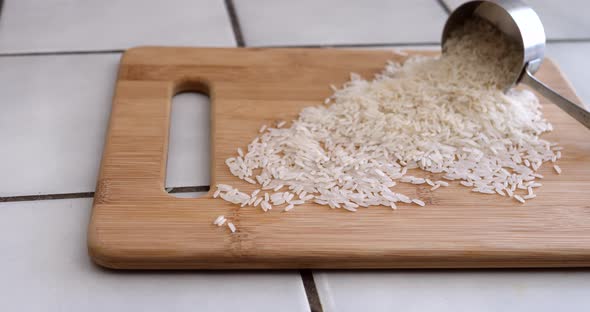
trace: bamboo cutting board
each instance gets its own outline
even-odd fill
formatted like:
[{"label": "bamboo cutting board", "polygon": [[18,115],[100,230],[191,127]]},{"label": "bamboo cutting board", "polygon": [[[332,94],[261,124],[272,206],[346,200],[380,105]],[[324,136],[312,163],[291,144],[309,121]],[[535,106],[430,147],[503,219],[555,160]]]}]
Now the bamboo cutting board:
[{"label": "bamboo cutting board", "polygon": [[[388,59],[403,60],[402,56],[383,51],[312,49],[214,49],[145,47],[128,50],[122,58],[89,230],[89,252],[94,261],[106,267],[131,269],[312,268],[401,268],[590,266],[590,132],[556,107],[542,99],[545,116],[554,124],[555,132],[544,136],[563,145],[562,175],[555,174],[548,163],[539,171],[546,176],[536,198],[523,205],[503,197],[473,193],[453,182],[450,187],[431,192],[428,186],[402,185],[395,187],[406,194],[424,199],[427,206],[403,205],[396,211],[383,207],[362,208],[356,213],[315,205],[299,206],[287,213],[274,210],[268,213],[253,207],[239,208],[210,195],[196,199],[174,198],[164,191],[171,101],[172,96],[180,90],[197,90],[211,95],[212,156],[210,184],[227,183],[246,191],[254,190],[253,185],[243,183],[229,173],[223,160],[234,155],[237,147],[244,148],[256,136],[261,125],[280,120],[293,120],[303,107],[320,104],[331,92],[329,84],[339,85],[347,80],[350,72],[356,72],[367,78],[380,71]],[[537,76],[566,96],[575,98],[573,91],[555,66],[547,60]],[[212,224],[216,216],[224,214],[239,230],[232,235],[225,226],[220,228]]]}]

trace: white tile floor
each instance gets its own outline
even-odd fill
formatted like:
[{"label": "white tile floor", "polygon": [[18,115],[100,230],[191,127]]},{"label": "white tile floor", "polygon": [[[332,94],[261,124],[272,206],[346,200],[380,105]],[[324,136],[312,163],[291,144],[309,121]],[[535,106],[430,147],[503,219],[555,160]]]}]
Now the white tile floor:
[{"label": "white tile floor", "polygon": [[[0,118],[0,139],[3,143],[3,151],[0,155],[0,171],[5,178],[0,180],[0,197],[27,195],[90,192],[94,190],[108,121],[119,58],[120,54],[86,54],[82,55],[57,55],[0,57],[0,80],[3,108]],[[207,97],[181,93],[173,105],[169,155],[170,159],[166,185],[170,187],[209,185],[209,155],[208,151],[209,105]]]},{"label": "white tile floor", "polygon": [[120,1],[114,0],[92,1],[57,0],[7,0],[4,5],[0,26],[0,53],[63,51],[119,50],[139,45],[177,45],[182,46],[195,45],[231,46],[235,44],[232,30],[223,0],[132,0]]},{"label": "white tile floor", "polygon": [[89,54],[87,55],[60,55],[9,57],[0,57],[0,88],[2,111],[0,115],[0,140],[3,144],[3,151],[0,155],[0,171],[3,177],[0,181],[0,196],[9,196],[85,192],[93,191],[94,188],[110,111],[111,101],[119,58],[119,54]]},{"label": "white tile floor", "polygon": [[575,89],[577,94],[588,109],[590,109],[590,83],[588,70],[590,70],[590,62],[589,58],[590,54],[590,41],[586,42],[564,43],[550,43],[547,47],[547,56],[555,61]]},{"label": "white tile floor", "polygon": [[183,93],[175,96],[172,101],[172,109],[171,124],[169,138],[169,146],[166,176],[166,187],[199,186],[205,186],[210,184],[210,172],[209,168],[210,160],[210,130],[210,102],[208,97],[204,95],[193,93]]},{"label": "white tile floor", "polygon": [[[240,41],[240,30],[246,46],[348,45],[352,47],[385,45],[407,48],[408,43],[435,49],[447,14],[437,0],[401,1],[340,1],[234,0],[237,28],[233,29],[225,0],[122,1],[108,0],[99,2],[64,0],[5,0],[0,20],[0,140],[3,144],[0,156],[0,201],[13,196],[90,192],[94,189],[110,108],[119,53],[94,53],[124,49],[134,45],[156,44],[160,45],[233,46]],[[114,310],[173,310],[308,311],[309,307],[298,272],[248,272],[122,273],[99,269],[88,261],[84,244],[90,198],[0,203],[1,257],[0,305],[6,310],[47,311]],[[392,310],[409,311],[433,310],[438,311],[545,311],[563,308],[571,312],[590,309],[588,270],[514,271],[459,271],[430,272],[376,271],[314,272],[324,311]],[[590,103],[587,73],[590,69],[590,27],[584,13],[590,8],[590,2],[582,0],[560,3],[548,0],[530,0],[545,23],[549,38],[561,41],[549,43],[547,54],[558,63],[586,103]],[[196,186],[208,184],[208,100],[202,95],[179,95],[173,109],[167,178],[167,186]],[[176,196],[199,196],[199,193],[177,193]]]},{"label": "white tile floor", "polygon": [[[540,17],[544,25],[547,38],[551,40],[554,39],[590,39],[590,20],[586,15],[589,5],[588,0],[570,0],[566,1],[544,0],[525,0],[537,13]],[[442,0],[447,4],[450,9],[454,9],[458,6],[467,1],[463,0]]]},{"label": "white tile floor", "polygon": [[253,46],[343,44],[357,44],[402,42],[406,43],[427,42],[439,42],[440,32],[446,18],[446,12],[435,0],[416,0],[412,1],[394,0],[371,0],[367,1],[341,0],[326,0],[322,1],[308,0],[293,1],[283,0],[250,0],[235,2],[246,45]]},{"label": "white tile floor", "polygon": [[520,270],[508,271],[472,270],[460,271],[379,271],[339,272],[331,273],[321,272],[314,275],[324,310],[328,312],[337,311],[341,312],[368,311],[430,311],[434,312],[509,311],[523,311],[550,312],[559,310],[572,311],[588,311],[590,304],[587,294],[590,290],[590,270],[550,271],[524,271]]},{"label": "white tile floor", "polygon": [[86,246],[86,228],[90,215],[92,199],[49,200],[29,202],[0,203],[0,245],[2,249],[0,290],[2,311],[187,311],[292,311],[302,312],[310,310],[298,271],[270,272],[193,272],[189,273],[171,272],[131,272],[123,273],[102,269],[89,261]]}]

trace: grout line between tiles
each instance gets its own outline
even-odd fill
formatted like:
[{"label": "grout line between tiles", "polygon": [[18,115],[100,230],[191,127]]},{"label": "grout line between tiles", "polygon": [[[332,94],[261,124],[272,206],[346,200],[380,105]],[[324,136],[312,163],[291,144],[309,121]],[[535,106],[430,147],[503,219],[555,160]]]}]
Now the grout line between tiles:
[{"label": "grout line between tiles", "polygon": [[312,271],[308,270],[301,270],[300,273],[304,286],[311,312],[323,312],[323,310],[315,282],[314,280]]},{"label": "grout line between tiles", "polygon": [[94,196],[94,192],[83,192],[79,193],[71,193],[57,194],[35,195],[24,195],[20,196],[0,197],[0,202],[9,202],[32,201],[46,200],[63,199],[86,198],[90,198]]},{"label": "grout line between tiles", "polygon": [[547,39],[546,42],[549,43],[585,43],[590,42],[590,37],[588,38],[575,38],[567,39],[569,38],[559,39]]},{"label": "grout line between tiles", "polygon": [[243,34],[241,30],[238,17],[235,8],[234,4],[232,0],[225,0],[226,9],[227,9],[231,23],[236,43],[238,47],[244,47],[245,45],[243,37]]},{"label": "grout line between tiles", "polygon": [[[254,46],[251,48],[356,48],[389,47],[420,46],[436,46],[440,45],[440,42],[402,42],[398,43],[371,43],[355,44],[351,43],[337,44],[321,44],[299,45],[280,45]],[[39,56],[64,55],[75,55],[98,54],[116,54],[125,52],[125,50],[89,50],[85,51],[62,51],[40,52],[5,53],[0,53],[0,57],[16,57]],[[548,39],[546,43],[590,43],[590,38],[573,38],[571,39]],[[243,40],[236,35],[236,40],[242,42],[237,45],[243,47]]]},{"label": "grout line between tiles", "polygon": [[[48,200],[63,199],[90,198],[94,197],[94,192],[80,192],[78,193],[73,193],[51,194],[30,195],[10,196],[4,197],[0,197],[0,202],[10,202],[33,201]],[[200,192],[205,192],[210,190],[210,186],[207,185],[203,186],[196,186],[176,187],[168,189],[168,193],[177,193]]]},{"label": "grout line between tiles", "polygon": [[113,54],[122,53],[126,50],[88,50],[86,51],[83,50],[79,51],[60,51],[38,52],[33,52],[11,53],[0,53],[0,57],[11,57],[32,56],[40,56],[63,55],[74,55],[97,54]]},{"label": "grout line between tiles", "polygon": [[443,1],[445,0],[437,0],[437,1],[439,4],[444,10],[447,14],[450,14],[452,11],[448,5]]},{"label": "grout line between tiles", "polygon": [[[251,48],[345,48],[372,47],[395,46],[418,46],[439,45],[439,42],[421,42],[413,43],[403,42],[401,43],[371,43],[355,44],[351,43],[341,44],[328,44],[306,45],[278,45],[258,46],[254,46]],[[125,52],[125,50],[81,50],[79,51],[60,51],[38,52],[29,52],[7,53],[0,53],[0,57],[16,57],[39,56],[64,55],[74,55],[97,54],[116,54]],[[244,47],[243,41],[242,43],[238,43],[238,46]],[[236,38],[236,40],[242,40],[237,38]]]}]

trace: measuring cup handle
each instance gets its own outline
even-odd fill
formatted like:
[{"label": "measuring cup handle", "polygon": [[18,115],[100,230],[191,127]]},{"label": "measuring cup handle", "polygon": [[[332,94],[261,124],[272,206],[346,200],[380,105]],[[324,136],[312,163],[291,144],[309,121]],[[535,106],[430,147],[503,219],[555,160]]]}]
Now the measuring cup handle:
[{"label": "measuring cup handle", "polygon": [[534,89],[546,98],[554,103],[564,111],[577,120],[589,129],[590,129],[590,113],[583,108],[577,105],[573,102],[565,98],[534,77],[527,68],[520,83],[523,83]]}]

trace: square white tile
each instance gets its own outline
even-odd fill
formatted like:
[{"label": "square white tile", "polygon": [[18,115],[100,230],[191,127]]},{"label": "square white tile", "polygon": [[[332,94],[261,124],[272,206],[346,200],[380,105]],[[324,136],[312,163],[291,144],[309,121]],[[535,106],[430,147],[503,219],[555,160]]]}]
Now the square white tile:
[{"label": "square white tile", "polygon": [[295,1],[279,0],[250,0],[248,1],[234,1],[245,42],[249,46],[282,45],[348,44],[439,42],[443,26],[447,14],[436,0],[419,0],[413,1],[391,0],[348,1],[330,0],[319,1],[309,0]]},{"label": "square white tile", "polygon": [[93,1],[59,0],[9,0],[4,3],[2,15],[0,19],[0,53],[99,50],[120,50],[139,45],[164,45],[187,46],[197,45],[218,46],[234,46],[235,42],[231,25],[223,0],[172,0],[168,1],[150,0],[133,0],[119,1],[115,0]]},{"label": "square white tile", "polygon": [[310,311],[300,275],[293,271],[272,272],[250,271],[194,271],[172,272],[142,271],[137,272],[105,270],[91,263],[86,250],[86,229],[90,215],[91,199],[73,199],[48,201],[0,203],[0,244],[2,251],[0,262],[0,281],[1,305],[3,311],[199,311]]},{"label": "square white tile", "polygon": [[210,102],[208,97],[204,95],[195,93],[181,93],[174,97],[172,103],[171,121],[169,137],[169,144],[167,168],[165,185],[168,187],[187,186],[202,186],[210,184]]},{"label": "square white tile", "polygon": [[[0,57],[0,101],[2,109],[0,116],[0,140],[4,143],[0,156],[0,197],[9,196],[87,192],[94,191],[107,128],[120,54],[91,54],[82,55],[29,56],[23,57]],[[169,155],[169,170],[166,183],[169,187],[204,185],[209,185],[209,150],[208,145],[209,105],[207,97],[195,95],[179,95],[173,110]]]},{"label": "square white tile", "polygon": [[588,77],[590,77],[590,60],[588,57],[590,54],[590,42],[578,42],[574,43],[549,43],[547,46],[546,56],[555,61],[566,77],[571,83],[577,94],[581,99],[586,108],[590,110],[590,83]]},{"label": "square white tile", "polygon": [[325,312],[372,311],[442,311],[464,312],[527,311],[543,312],[566,311],[588,311],[590,307],[590,270],[581,270],[525,271],[460,271],[399,271],[315,272],[314,276],[322,304]]},{"label": "square white tile", "polygon": [[[588,19],[587,13],[590,8],[590,2],[586,0],[571,0],[566,2],[551,0],[525,0],[537,13],[540,17],[544,25],[546,35],[548,39],[590,39],[590,19]],[[449,7],[452,10],[467,1],[463,0],[443,0]]]}]

